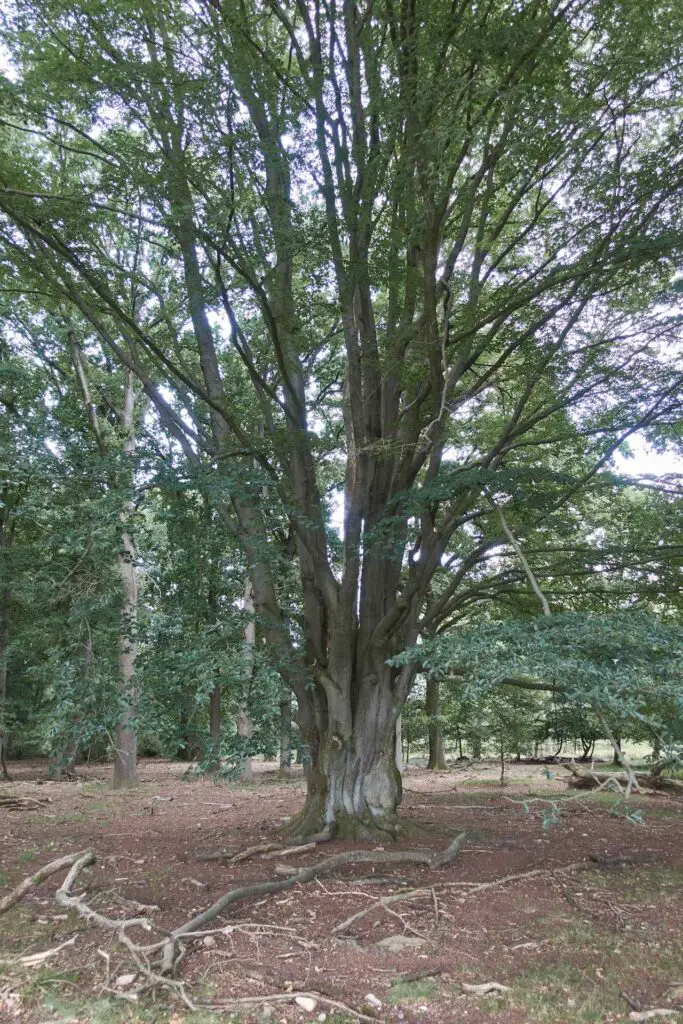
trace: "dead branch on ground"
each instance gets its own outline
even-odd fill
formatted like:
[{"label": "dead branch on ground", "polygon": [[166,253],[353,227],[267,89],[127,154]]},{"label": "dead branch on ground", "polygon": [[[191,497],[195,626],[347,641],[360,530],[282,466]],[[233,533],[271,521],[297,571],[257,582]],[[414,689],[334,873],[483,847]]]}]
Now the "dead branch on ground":
[{"label": "dead branch on ground", "polygon": [[[627,774],[599,771],[591,771],[584,769],[573,763],[566,763],[562,765],[573,777],[567,781],[570,788],[585,789],[592,789],[604,787],[611,782],[619,787],[628,786],[629,778]],[[664,766],[658,770],[647,773],[641,772],[634,772],[638,787],[683,795],[683,781],[661,775]]]},{"label": "dead branch on ground", "polygon": [[200,1008],[221,1012],[227,1012],[274,1002],[291,1002],[299,998],[304,998],[319,1002],[342,1012],[352,1015],[355,1019],[372,1024],[377,1024],[377,1018],[369,1016],[340,1001],[327,997],[315,991],[294,991],[286,993],[278,993],[261,996],[252,996],[232,999],[218,1003],[202,1003]]},{"label": "dead branch on ground", "polygon": [[45,797],[35,798],[26,796],[12,795],[0,795],[0,807],[9,810],[33,810],[53,802],[50,797]]}]

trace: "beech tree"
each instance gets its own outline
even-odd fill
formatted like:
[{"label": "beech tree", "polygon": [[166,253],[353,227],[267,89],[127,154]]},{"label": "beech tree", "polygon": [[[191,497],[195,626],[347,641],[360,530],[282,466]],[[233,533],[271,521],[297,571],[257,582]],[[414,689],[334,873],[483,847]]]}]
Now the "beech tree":
[{"label": "beech tree", "polygon": [[[161,2],[38,0],[14,5],[4,31],[14,76],[3,83],[2,256],[7,276],[67,304],[139,382],[180,457],[204,467],[227,531],[245,554],[259,628],[283,679],[296,695],[300,730],[311,751],[307,805],[292,830],[393,828],[401,788],[394,755],[395,723],[415,677],[415,660],[396,663],[396,655],[511,581],[490,555],[532,537],[538,542],[560,513],[570,522],[580,496],[618,485],[608,474],[611,456],[633,433],[668,429],[680,412],[679,325],[667,291],[680,255],[681,183],[680,72],[683,11],[675,0],[655,0],[647,7],[610,0],[329,2],[325,0]],[[292,607],[278,573],[295,561],[299,594]],[[129,309],[131,287],[139,296],[136,316]]]}]

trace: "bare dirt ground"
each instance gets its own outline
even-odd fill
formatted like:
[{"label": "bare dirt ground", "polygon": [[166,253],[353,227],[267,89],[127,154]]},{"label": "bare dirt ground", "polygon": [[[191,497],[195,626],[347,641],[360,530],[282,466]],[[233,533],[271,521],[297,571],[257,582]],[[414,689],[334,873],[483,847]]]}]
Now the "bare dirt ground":
[{"label": "bare dirt ground", "polygon": [[[683,999],[683,801],[669,796],[635,797],[627,812],[641,811],[642,823],[629,819],[611,795],[584,793],[564,805],[559,820],[548,826],[548,801],[574,794],[541,766],[510,765],[505,789],[498,785],[499,765],[487,763],[438,775],[414,767],[405,772],[402,817],[414,827],[391,849],[442,849],[464,829],[469,835],[457,859],[440,869],[409,865],[350,865],[323,879],[240,903],[213,924],[223,932],[188,945],[178,973],[196,1006],[225,1007],[227,1000],[248,997],[254,1002],[236,1009],[190,1011],[168,989],[131,1001],[139,976],[114,936],[55,905],[53,894],[64,878],[64,871],[35,888],[0,919],[0,1021],[40,1024],[57,1021],[73,1024],[204,1024],[225,1020],[342,1023],[363,1015],[388,1022],[462,1024],[567,1024],[622,1021],[653,1008],[668,1010],[674,1022]],[[23,878],[60,855],[92,848],[98,861],[79,878],[77,889],[96,910],[113,917],[133,915],[137,903],[156,908],[145,912],[161,928],[174,928],[228,890],[252,881],[284,876],[284,865],[306,866],[350,847],[338,841],[293,854],[228,863],[199,857],[223,848],[234,850],[277,839],[277,829],[303,805],[303,779],[278,780],[272,765],[258,765],[254,782],[247,785],[183,779],[184,765],[149,759],[140,765],[141,786],[133,792],[111,792],[108,766],[83,766],[77,782],[43,783],[45,763],[21,762],[9,765],[14,781],[0,785],[0,796],[19,795],[51,801],[24,811],[0,809],[0,899]],[[423,896],[386,905],[379,901],[407,887],[428,890]],[[485,996],[463,988],[492,981],[507,988]],[[339,935],[332,932],[343,920],[370,906],[371,911]],[[19,959],[69,943],[43,962],[23,964]],[[317,1005],[302,1007],[293,1001],[296,992],[312,993]]]}]

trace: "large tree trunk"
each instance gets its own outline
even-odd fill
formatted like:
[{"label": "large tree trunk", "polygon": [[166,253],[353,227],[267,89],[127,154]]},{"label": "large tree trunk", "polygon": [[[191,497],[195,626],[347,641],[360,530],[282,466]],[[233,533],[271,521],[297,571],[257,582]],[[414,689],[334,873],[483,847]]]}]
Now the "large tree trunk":
[{"label": "large tree trunk", "polygon": [[430,770],[442,771],[447,770],[443,746],[443,728],[441,716],[440,687],[438,679],[433,676],[428,676],[426,691],[426,710],[429,717],[429,755],[428,766]]},{"label": "large tree trunk", "polygon": [[311,763],[307,772],[308,787],[306,803],[302,812],[292,822],[289,830],[296,834],[308,834],[324,830],[333,831],[340,836],[361,837],[375,833],[394,835],[397,829],[397,810],[402,794],[401,776],[396,764],[396,722],[399,712],[393,687],[391,671],[385,666],[380,676],[363,679],[352,689],[356,691],[357,699],[352,721],[344,728],[345,709],[328,696],[327,709],[328,727],[308,739],[311,750]]},{"label": "large tree trunk", "polygon": [[[119,656],[119,684],[122,707],[116,726],[113,786],[118,788],[137,784],[137,735],[135,721],[137,709],[138,695],[135,674],[137,647],[136,637],[138,594],[135,546],[130,524],[134,511],[133,502],[126,502],[121,517],[123,528],[121,535],[121,547],[117,557],[122,587],[122,601],[120,617]],[[132,456],[135,450],[134,415],[134,391],[132,374],[126,369],[121,427],[124,432],[123,452],[127,456]]]}]

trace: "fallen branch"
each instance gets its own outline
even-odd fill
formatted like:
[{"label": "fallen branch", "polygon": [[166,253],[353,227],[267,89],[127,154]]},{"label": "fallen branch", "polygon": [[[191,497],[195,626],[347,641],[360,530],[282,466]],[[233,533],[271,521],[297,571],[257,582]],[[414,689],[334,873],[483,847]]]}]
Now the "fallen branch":
[{"label": "fallen branch", "polygon": [[308,842],[310,843],[303,844],[273,851],[267,852],[262,855],[261,859],[266,860],[273,859],[277,857],[284,857],[305,852],[314,849],[318,844],[315,842]]},{"label": "fallen branch", "polygon": [[0,960],[0,964],[4,966],[18,966],[35,967],[40,965],[47,960],[51,958],[66,947],[75,945],[77,936],[73,937],[53,948],[31,954],[24,955],[13,959],[6,959]]},{"label": "fallen branch", "polygon": [[[180,997],[188,1008],[194,1012],[195,1006],[187,995],[182,983],[162,976],[151,969],[145,955],[149,947],[143,947],[133,942],[127,934],[127,930],[134,927],[140,927],[148,931],[152,931],[152,925],[146,917],[121,919],[111,918],[101,914],[88,905],[83,898],[72,894],[73,888],[81,872],[87,867],[95,863],[96,857],[92,851],[88,851],[75,860],[66,878],[58,890],[55,897],[59,905],[75,912],[90,922],[115,933],[118,941],[127,949],[138,970],[146,979],[146,983],[130,995],[139,995],[147,989],[159,986],[167,987]],[[163,940],[150,948],[159,949],[167,940]]]},{"label": "fallen branch", "polygon": [[377,1024],[377,1019],[367,1015],[342,1002],[322,995],[315,991],[295,991],[286,993],[279,993],[261,996],[253,996],[237,998],[218,1003],[202,1003],[200,1008],[221,1012],[229,1012],[236,1009],[274,1002],[290,1002],[300,998],[311,999],[351,1015],[356,1019],[371,1024]]},{"label": "fallen branch", "polygon": [[[515,881],[535,877],[544,874],[563,874],[580,868],[584,869],[589,866],[585,861],[571,863],[561,868],[543,868],[535,869],[525,872],[507,875],[490,881],[471,885],[467,892],[462,894],[460,900],[468,899],[484,891]],[[441,883],[441,887],[448,887],[460,885],[462,883]]]},{"label": "fallen branch", "polygon": [[282,843],[268,842],[252,846],[243,850],[228,859],[230,863],[239,863],[247,860],[257,855],[273,851],[281,851],[284,847]]},{"label": "fallen branch", "polygon": [[[572,763],[562,765],[574,778],[567,781],[571,788],[592,789],[607,785],[611,782],[619,786],[628,786],[629,778],[625,773],[619,773],[585,770]],[[635,772],[635,779],[639,787],[683,795],[683,781],[669,778],[664,776],[660,773],[647,773]]]},{"label": "fallen branch", "polygon": [[0,807],[9,810],[32,810],[53,802],[50,797],[35,798],[26,796],[0,795]]},{"label": "fallen branch", "polygon": [[88,856],[94,859],[94,855],[81,851],[67,855],[50,862],[31,876],[25,879],[6,896],[0,902],[0,915],[4,914],[13,906],[18,903],[29,890],[40,884],[52,875],[67,867],[71,867],[82,858]]}]

